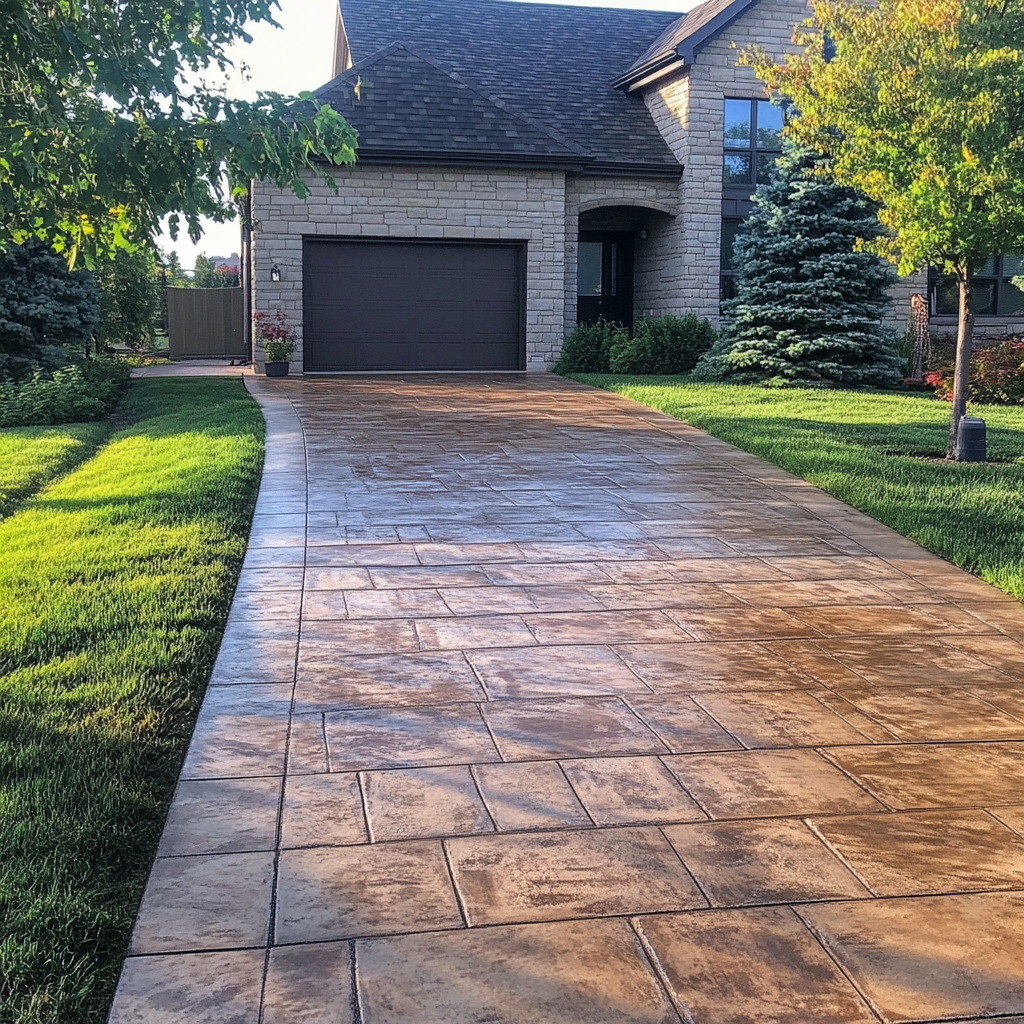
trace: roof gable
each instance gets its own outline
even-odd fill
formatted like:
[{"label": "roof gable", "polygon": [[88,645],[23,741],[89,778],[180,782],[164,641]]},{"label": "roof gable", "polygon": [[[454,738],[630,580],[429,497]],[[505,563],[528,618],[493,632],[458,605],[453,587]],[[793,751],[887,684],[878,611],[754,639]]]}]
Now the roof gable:
[{"label": "roof gable", "polygon": [[402,44],[393,44],[359,62],[317,92],[317,98],[335,108],[360,132],[359,151],[366,156],[407,153],[547,159],[579,159],[583,151],[525,118],[497,99],[486,97],[457,77]]},{"label": "roof gable", "polygon": [[723,31],[759,0],[705,0],[707,1],[682,16],[665,30],[633,64],[630,68],[612,83],[616,89],[634,90],[682,67],[693,63],[696,53]]},{"label": "roof gable", "polygon": [[[650,116],[641,97],[613,90],[609,81],[616,71],[633,63],[649,44],[679,19],[672,13],[491,0],[341,0],[345,30],[354,61],[361,61],[397,43],[495,104],[582,155],[592,164],[678,174],[678,164]],[[369,127],[361,146],[372,141]]]}]

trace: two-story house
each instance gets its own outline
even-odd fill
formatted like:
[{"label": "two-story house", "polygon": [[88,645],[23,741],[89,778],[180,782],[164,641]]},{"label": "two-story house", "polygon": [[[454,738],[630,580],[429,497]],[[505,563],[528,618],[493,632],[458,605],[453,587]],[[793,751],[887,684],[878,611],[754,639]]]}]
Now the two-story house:
[{"label": "two-story house", "polygon": [[[341,0],[335,50],[335,78],[317,93],[360,131],[358,163],[337,171],[338,193],[310,177],[311,196],[305,203],[286,191],[257,183],[253,191],[253,279],[256,310],[284,310],[300,333],[293,368],[307,372],[446,370],[546,370],[557,359],[564,337],[578,321],[602,316],[629,324],[638,316],[691,311],[714,320],[731,286],[730,249],[758,182],[765,180],[780,145],[781,116],[750,69],[736,65],[741,48],[757,42],[778,55],[792,49],[793,29],[810,14],[805,0],[710,0],[684,14],[493,0]],[[1017,297],[1005,259],[995,264],[992,317],[1016,311]],[[928,287],[922,274],[897,286],[893,317],[904,324],[911,294]]]}]

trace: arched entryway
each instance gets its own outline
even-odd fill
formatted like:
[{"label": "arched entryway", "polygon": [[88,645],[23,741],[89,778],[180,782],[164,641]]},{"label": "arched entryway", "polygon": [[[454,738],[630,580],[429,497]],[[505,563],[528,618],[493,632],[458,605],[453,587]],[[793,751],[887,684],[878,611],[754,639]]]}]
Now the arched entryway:
[{"label": "arched entryway", "polygon": [[639,206],[610,205],[582,210],[579,215],[577,261],[577,323],[591,323],[599,318],[620,323],[631,331],[636,313],[634,300],[638,256],[643,262],[648,235],[669,218],[667,212]]}]

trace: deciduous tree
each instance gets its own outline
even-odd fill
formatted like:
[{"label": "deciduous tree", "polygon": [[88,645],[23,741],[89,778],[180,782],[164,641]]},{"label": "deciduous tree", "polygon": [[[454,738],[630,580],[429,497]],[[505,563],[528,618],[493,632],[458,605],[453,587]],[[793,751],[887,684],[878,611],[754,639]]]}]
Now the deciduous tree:
[{"label": "deciduous tree", "polygon": [[274,93],[261,93],[255,102],[234,101],[203,81],[204,76],[228,69],[227,46],[237,39],[247,40],[246,22],[271,21],[277,0],[0,0],[0,248],[35,237],[66,254],[72,266],[80,253],[88,263],[133,239],[153,237],[162,218],[169,213],[172,237],[183,218],[191,236],[198,239],[203,215],[226,220],[238,214],[234,204],[253,178],[308,194],[301,173],[311,169],[331,180],[328,165],[350,164],[355,158],[356,133],[336,112],[304,93],[300,105]]},{"label": "deciduous tree", "polygon": [[163,275],[163,282],[166,287],[193,287],[193,281],[185,272],[181,265],[177,252],[173,250],[166,252],[160,249],[158,261],[162,267]]},{"label": "deciduous tree", "polygon": [[875,5],[853,0],[812,0],[813,18],[796,36],[805,50],[781,63],[762,50],[751,50],[743,56],[773,91],[792,100],[795,113],[786,133],[828,155],[836,180],[860,189],[880,205],[879,217],[889,231],[870,244],[907,274],[929,264],[956,278],[960,289],[957,362],[949,452],[955,458],[958,427],[966,407],[973,329],[972,272],[994,254],[1024,252],[1024,0],[881,0]]},{"label": "deciduous tree", "polygon": [[98,337],[101,345],[123,345],[135,350],[144,349],[152,343],[161,312],[163,284],[161,270],[157,266],[154,253],[150,245],[140,245],[132,251],[118,250],[112,259],[101,261],[98,265],[97,277],[100,288],[100,313]]},{"label": "deciduous tree", "polygon": [[228,267],[215,265],[212,259],[203,254],[199,254],[196,258],[194,271],[193,286],[199,288],[223,288],[236,287],[241,283],[238,271]]}]

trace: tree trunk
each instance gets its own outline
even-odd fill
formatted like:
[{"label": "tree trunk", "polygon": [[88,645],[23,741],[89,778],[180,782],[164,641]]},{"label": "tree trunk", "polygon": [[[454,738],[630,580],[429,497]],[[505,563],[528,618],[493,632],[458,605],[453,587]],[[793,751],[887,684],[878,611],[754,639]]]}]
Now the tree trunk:
[{"label": "tree trunk", "polygon": [[960,422],[966,411],[973,337],[974,315],[972,305],[972,289],[971,272],[969,267],[958,267],[955,271],[959,289],[959,308],[955,374],[952,401],[952,416],[947,458],[960,460],[958,437]]}]

